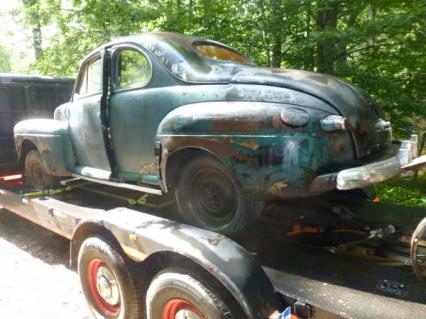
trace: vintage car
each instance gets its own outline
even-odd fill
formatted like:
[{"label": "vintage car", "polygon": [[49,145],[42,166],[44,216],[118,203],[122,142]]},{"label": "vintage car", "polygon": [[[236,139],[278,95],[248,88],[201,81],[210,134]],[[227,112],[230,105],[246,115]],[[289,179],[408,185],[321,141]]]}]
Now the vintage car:
[{"label": "vintage car", "polygon": [[50,187],[57,177],[70,176],[159,195],[174,191],[180,212],[188,223],[230,235],[243,230],[261,214],[262,203],[271,198],[306,197],[335,190],[351,190],[382,181],[400,173],[401,167],[417,155],[415,136],[398,151],[391,144],[391,126],[384,118],[377,104],[361,90],[334,77],[310,72],[259,67],[235,50],[219,42],[173,33],[145,33],[111,42],[93,51],[82,62],[71,101],[56,108],[54,119],[22,121],[14,127],[16,148],[27,179],[38,187]]}]

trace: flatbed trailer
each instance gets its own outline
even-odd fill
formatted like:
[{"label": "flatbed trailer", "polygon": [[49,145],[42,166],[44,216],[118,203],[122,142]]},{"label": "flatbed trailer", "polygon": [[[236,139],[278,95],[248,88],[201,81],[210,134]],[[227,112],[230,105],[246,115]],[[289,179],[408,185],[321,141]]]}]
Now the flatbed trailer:
[{"label": "flatbed trailer", "polygon": [[[137,294],[142,309],[148,309],[150,295],[147,291],[158,274],[178,268],[209,286],[210,291],[219,295],[235,318],[284,318],[283,313],[288,306],[296,318],[426,318],[426,288],[411,269],[413,234],[426,216],[426,210],[376,203],[354,193],[301,200],[269,203],[258,224],[245,234],[231,239],[220,234],[200,229],[181,223],[175,212],[174,201],[79,180],[68,181],[63,187],[45,192],[35,191],[25,184],[19,175],[0,177],[0,206],[70,240],[70,264],[77,267],[82,248],[89,238],[99,238],[109,242],[117,253],[125,260],[133,279],[141,282]],[[91,310],[96,314],[99,304],[86,295]],[[188,318],[201,318],[195,310],[189,313]],[[87,276],[82,276],[80,267],[80,277],[84,287]],[[177,315],[165,316],[163,311],[163,318],[182,318]],[[142,318],[147,315],[143,310]],[[124,280],[121,285],[128,285]]]}]

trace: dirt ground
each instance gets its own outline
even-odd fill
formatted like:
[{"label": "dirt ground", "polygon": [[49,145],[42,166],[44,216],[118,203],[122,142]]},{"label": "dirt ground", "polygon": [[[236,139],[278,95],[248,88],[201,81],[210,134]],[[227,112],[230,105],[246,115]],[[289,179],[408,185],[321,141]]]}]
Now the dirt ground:
[{"label": "dirt ground", "polygon": [[61,237],[7,211],[0,209],[0,318],[12,319],[80,319],[91,318],[90,313],[84,299],[80,286],[78,275],[75,270],[71,270],[68,266],[68,256],[69,242]]}]

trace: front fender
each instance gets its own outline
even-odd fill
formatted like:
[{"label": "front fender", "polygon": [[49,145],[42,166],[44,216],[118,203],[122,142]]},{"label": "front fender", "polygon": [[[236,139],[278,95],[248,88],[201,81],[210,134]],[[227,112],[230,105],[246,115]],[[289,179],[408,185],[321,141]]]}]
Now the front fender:
[{"label": "front fender", "polygon": [[[159,125],[156,138],[160,142],[162,150],[160,167],[164,181],[168,158],[173,154],[189,148],[199,149],[214,155],[233,172],[239,185],[245,185],[246,181],[244,177],[245,173],[234,168],[239,163],[246,163],[249,155],[256,153],[264,143],[268,143],[268,138],[282,134],[286,128],[280,118],[280,114],[285,105],[276,103],[237,101],[219,101],[198,103],[180,106],[166,115]],[[243,164],[242,171],[247,166]]]},{"label": "front fender", "polygon": [[30,142],[35,146],[41,155],[44,167],[49,174],[56,176],[65,176],[70,175],[71,168],[74,164],[74,155],[68,129],[66,122],[50,119],[34,119],[19,122],[15,125],[14,130],[15,143],[18,155],[18,159],[21,161],[24,155],[24,144]]},{"label": "front fender", "polygon": [[[326,132],[321,129],[319,121],[329,115],[326,111],[313,108],[279,103],[240,101],[236,102],[207,102],[182,106],[170,112],[159,125],[157,136],[162,148],[160,165],[164,181],[166,177],[167,160],[182,150],[189,148],[205,150],[219,158],[234,174],[238,183],[246,194],[262,197],[293,197],[307,194],[307,187],[313,178],[332,167],[336,167],[354,158],[351,137],[346,131]],[[281,111],[295,109],[304,115],[308,114],[308,119],[300,126],[285,125],[281,117]]]}]

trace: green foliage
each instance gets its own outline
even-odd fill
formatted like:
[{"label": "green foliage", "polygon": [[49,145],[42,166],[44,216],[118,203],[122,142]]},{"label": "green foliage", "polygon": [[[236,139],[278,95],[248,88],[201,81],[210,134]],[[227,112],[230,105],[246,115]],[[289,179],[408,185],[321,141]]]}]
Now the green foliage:
[{"label": "green foliage", "polygon": [[380,197],[383,202],[395,203],[410,206],[417,206],[426,207],[426,175],[415,178],[404,178],[398,177],[384,183],[378,184],[374,186],[375,191]]},{"label": "green foliage", "polygon": [[0,46],[0,72],[10,72],[11,70],[11,58],[10,54],[7,50]]}]

